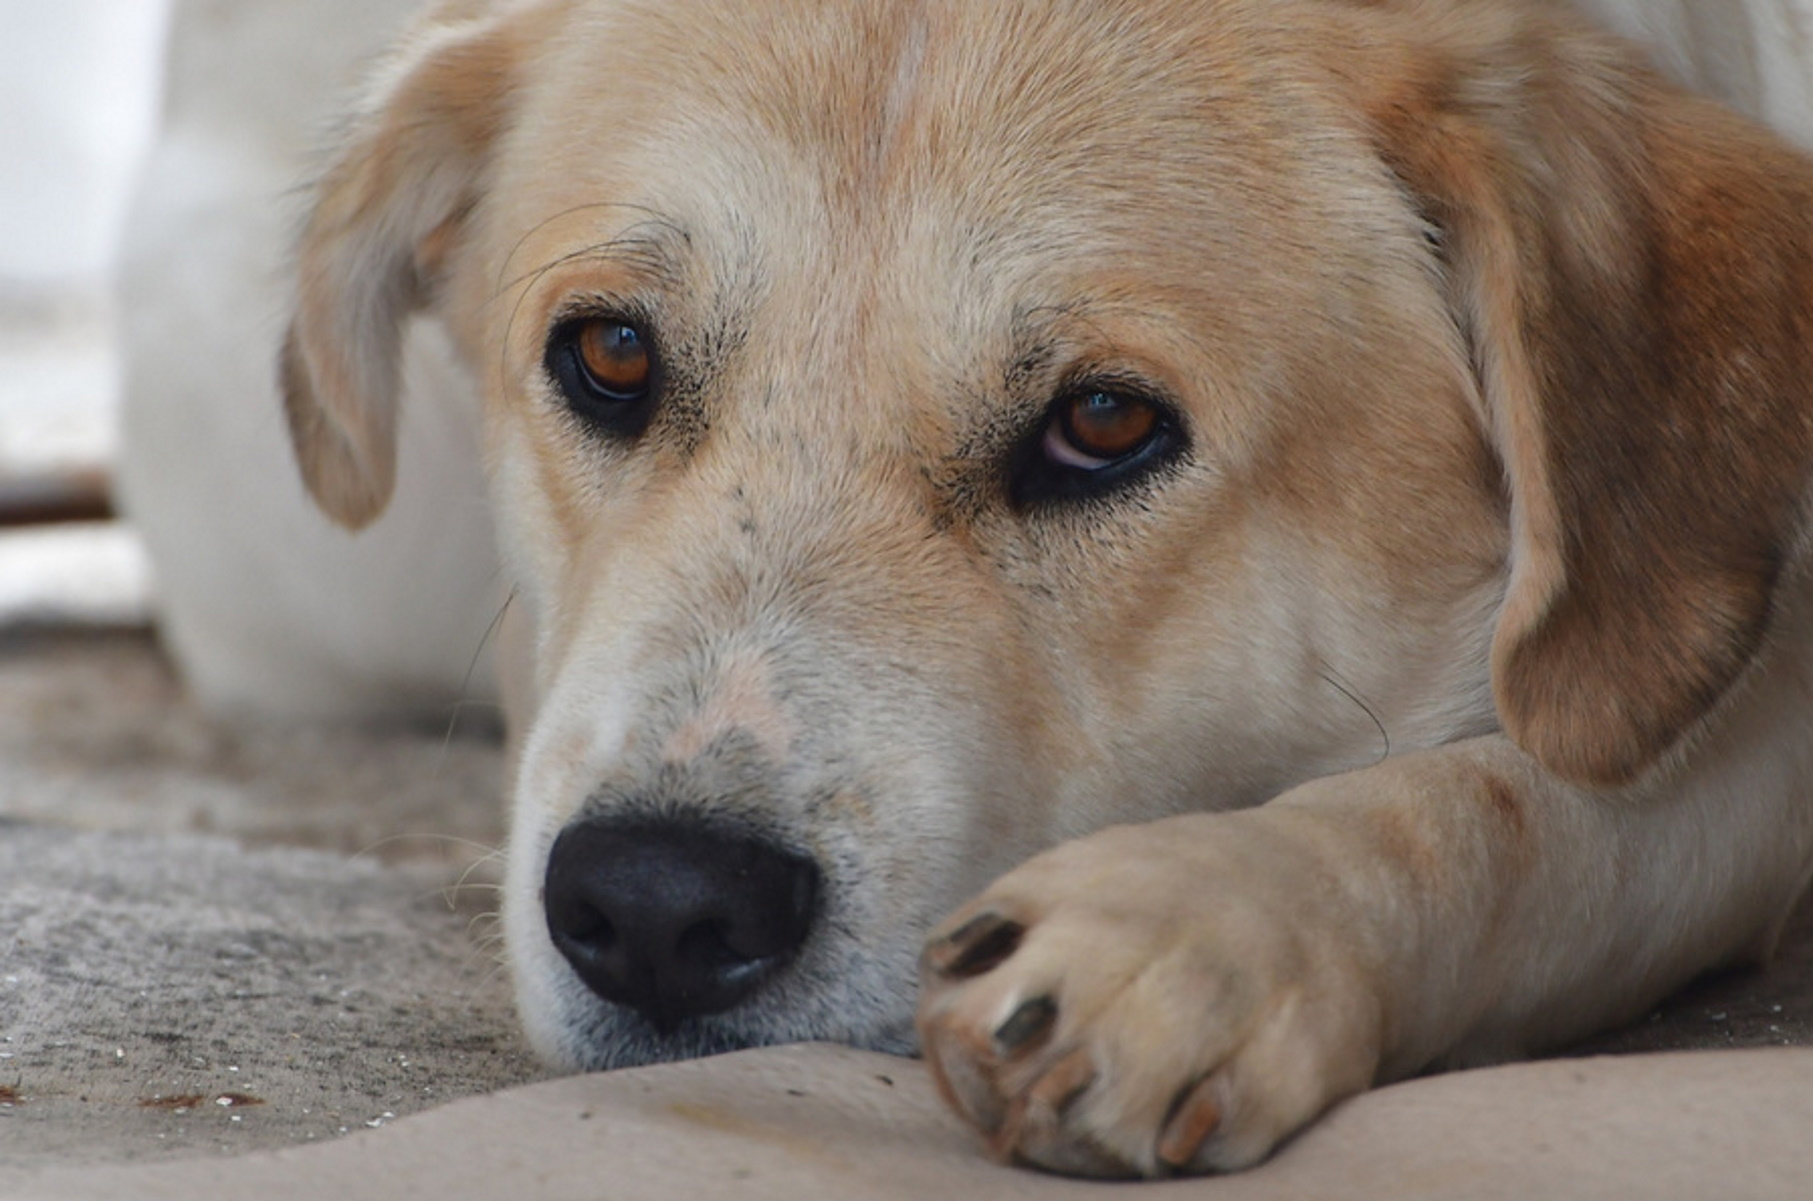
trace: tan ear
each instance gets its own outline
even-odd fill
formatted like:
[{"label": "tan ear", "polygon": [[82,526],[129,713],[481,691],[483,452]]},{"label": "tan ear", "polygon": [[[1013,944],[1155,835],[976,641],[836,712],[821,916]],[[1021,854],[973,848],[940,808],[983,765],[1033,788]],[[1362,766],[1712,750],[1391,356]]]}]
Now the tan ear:
[{"label": "tan ear", "polygon": [[1512,500],[1512,572],[1492,651],[1496,701],[1506,733],[1554,772],[1588,784],[1626,784],[1666,753],[1732,686],[1756,652],[1770,621],[1774,588],[1795,545],[1813,452],[1813,166],[1769,133],[1660,81],[1618,43],[1560,21],[1514,19],[1387,67],[1369,109],[1385,157],[1439,231],[1450,305],[1469,344]]},{"label": "tan ear", "polygon": [[523,21],[492,15],[458,23],[432,22],[403,50],[319,184],[298,248],[295,310],[280,362],[281,385],[293,444],[309,491],[331,518],[353,529],[367,524],[383,510],[394,488],[399,354],[405,320],[431,300],[436,277],[479,193],[498,131],[504,126],[511,82],[527,36]]}]

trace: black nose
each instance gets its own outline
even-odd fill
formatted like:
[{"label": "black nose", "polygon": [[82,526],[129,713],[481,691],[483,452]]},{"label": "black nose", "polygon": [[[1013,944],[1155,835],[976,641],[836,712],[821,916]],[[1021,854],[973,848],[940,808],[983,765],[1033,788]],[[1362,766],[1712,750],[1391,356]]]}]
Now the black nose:
[{"label": "black nose", "polygon": [[609,1001],[634,1008],[664,1033],[684,1018],[723,1011],[737,1004],[790,959],[806,938],[814,912],[819,874],[814,862],[752,838],[677,821],[636,823],[589,820],[570,825],[559,835],[549,856],[543,903],[552,940],[589,987]]}]

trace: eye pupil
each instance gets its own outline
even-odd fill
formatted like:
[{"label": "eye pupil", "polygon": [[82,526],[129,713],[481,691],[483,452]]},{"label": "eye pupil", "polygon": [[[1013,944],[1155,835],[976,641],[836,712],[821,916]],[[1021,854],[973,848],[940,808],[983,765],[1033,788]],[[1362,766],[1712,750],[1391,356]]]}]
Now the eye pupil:
[{"label": "eye pupil", "polygon": [[574,335],[574,351],[588,381],[603,398],[613,401],[632,402],[642,400],[648,392],[652,376],[652,358],[640,331],[633,326],[618,321],[596,319],[583,322]]}]

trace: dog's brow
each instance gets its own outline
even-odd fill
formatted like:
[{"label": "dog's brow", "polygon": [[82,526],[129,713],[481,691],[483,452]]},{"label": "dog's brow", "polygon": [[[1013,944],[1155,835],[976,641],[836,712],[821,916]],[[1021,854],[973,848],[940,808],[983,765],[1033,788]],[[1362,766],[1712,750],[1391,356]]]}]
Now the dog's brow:
[{"label": "dog's brow", "polygon": [[[692,245],[692,234],[679,222],[647,206],[620,202],[597,202],[568,208],[538,222],[520,235],[500,265],[492,299],[494,300],[526,283],[532,283],[557,267],[589,259],[619,261],[641,272],[661,278],[671,277],[678,252]],[[575,216],[611,209],[625,209],[644,214],[644,219],[629,226],[605,241],[590,243],[514,277],[506,278],[510,265],[530,240],[553,223]]]},{"label": "dog's brow", "polygon": [[1084,298],[1065,302],[1018,306],[1013,312],[1008,331],[1008,349],[1003,361],[1001,383],[1005,396],[1017,397],[1046,378],[1064,354],[1064,347],[1077,343],[1079,330],[1084,330],[1104,347],[1112,344],[1112,339],[1092,315],[1092,304]]},{"label": "dog's brow", "polygon": [[[494,292],[484,303],[488,306],[513,291],[517,293],[507,323],[503,346],[509,346],[510,335],[534,285],[551,271],[570,263],[586,261],[617,261],[643,275],[670,285],[677,274],[676,262],[679,250],[692,245],[692,237],[683,225],[645,206],[602,202],[569,208],[538,223],[520,236],[500,268]],[[508,266],[529,239],[555,221],[575,214],[611,208],[625,208],[646,213],[646,219],[630,226],[608,241],[585,245],[511,279],[503,279]],[[505,370],[500,356],[499,371]]]}]

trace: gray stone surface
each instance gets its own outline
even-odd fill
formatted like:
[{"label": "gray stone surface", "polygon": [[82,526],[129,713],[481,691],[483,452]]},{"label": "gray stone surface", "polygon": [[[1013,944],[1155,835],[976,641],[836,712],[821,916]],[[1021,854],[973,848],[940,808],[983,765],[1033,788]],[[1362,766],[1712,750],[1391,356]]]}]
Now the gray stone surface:
[{"label": "gray stone surface", "polygon": [[517,1036],[504,982],[490,952],[466,934],[472,908],[454,905],[436,870],[292,849],[247,850],[225,839],[187,835],[104,834],[7,824],[0,831],[0,1007],[0,1160],[14,1166],[228,1153],[313,1141],[383,1124],[453,1098],[530,1080],[538,1074]]},{"label": "gray stone surface", "polygon": [[148,637],[135,633],[18,631],[0,634],[0,1164],[96,1163],[244,1152],[338,1137],[462,1096],[531,1080],[540,1072],[520,1043],[489,917],[496,893],[489,851],[500,840],[501,748],[479,714],[435,729],[224,728],[194,710]]}]

